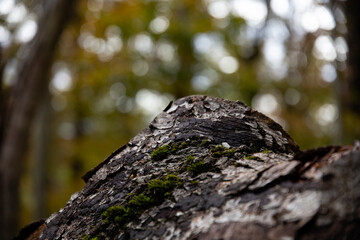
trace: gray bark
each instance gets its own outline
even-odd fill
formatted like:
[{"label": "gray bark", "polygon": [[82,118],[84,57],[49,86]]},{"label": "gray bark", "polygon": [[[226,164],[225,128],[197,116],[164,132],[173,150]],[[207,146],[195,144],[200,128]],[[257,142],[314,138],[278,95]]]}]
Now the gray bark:
[{"label": "gray bark", "polygon": [[75,0],[47,0],[43,2],[43,10],[38,22],[38,30],[36,35],[27,47],[25,56],[20,65],[6,113],[4,135],[2,141],[0,156],[0,188],[1,192],[0,201],[0,239],[9,239],[15,235],[18,227],[19,203],[19,185],[29,132],[29,125],[30,127],[38,103],[41,97],[47,89],[48,85],[48,75],[57,42],[68,18]]},{"label": "gray bark", "polygon": [[50,216],[46,221],[36,223],[23,231],[19,238],[46,239],[229,239],[358,239],[360,232],[359,224],[360,216],[359,206],[360,192],[360,146],[328,147],[302,152],[288,134],[275,122],[238,101],[234,102],[205,96],[190,96],[171,103],[149,126],[96,167],[83,176],[87,186],[72,196],[64,208]]}]

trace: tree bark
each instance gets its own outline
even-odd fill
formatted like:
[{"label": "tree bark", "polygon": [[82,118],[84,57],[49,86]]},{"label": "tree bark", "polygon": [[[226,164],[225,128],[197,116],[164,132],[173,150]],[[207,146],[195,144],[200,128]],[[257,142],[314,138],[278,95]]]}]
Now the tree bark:
[{"label": "tree bark", "polygon": [[18,227],[19,209],[19,185],[29,133],[29,128],[33,119],[34,114],[41,97],[47,89],[49,80],[48,75],[57,42],[68,18],[75,1],[71,0],[45,0],[42,5],[43,9],[38,22],[38,30],[34,38],[26,47],[26,53],[18,69],[16,80],[10,98],[9,105],[7,109],[6,127],[1,148],[1,189],[1,212],[0,222],[1,230],[1,239],[10,239],[16,232]]},{"label": "tree bark", "polygon": [[326,147],[304,152],[299,151],[298,146],[284,130],[275,122],[238,101],[234,102],[205,96],[190,96],[171,103],[150,124],[149,128],[145,129],[83,177],[87,185],[79,192],[72,195],[66,206],[43,222],[35,223],[22,231],[17,239],[205,239],[358,239],[360,232],[360,145],[341,147]]}]

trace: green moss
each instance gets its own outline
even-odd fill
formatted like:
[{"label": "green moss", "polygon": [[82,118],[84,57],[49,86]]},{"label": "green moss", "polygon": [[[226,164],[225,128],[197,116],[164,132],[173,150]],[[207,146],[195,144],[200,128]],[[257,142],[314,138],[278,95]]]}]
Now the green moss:
[{"label": "green moss", "polygon": [[188,144],[186,143],[188,142],[182,142],[178,147],[179,150],[186,148]]},{"label": "green moss", "polygon": [[229,157],[233,157],[235,153],[236,149],[231,149],[226,151],[226,155]]},{"label": "green moss", "polygon": [[212,148],[211,151],[212,152],[223,152],[228,148],[226,148],[222,146],[216,146]]},{"label": "green moss", "polygon": [[125,206],[116,205],[110,207],[104,212],[103,212],[101,216],[104,221],[104,223],[116,223],[122,226],[126,225],[124,224],[132,220],[136,217],[137,214],[136,213],[132,208]]},{"label": "green moss", "polygon": [[175,153],[179,150],[186,148],[188,145],[188,143],[184,141],[185,142],[178,143],[178,144],[176,143],[165,145],[154,150],[153,151],[150,155],[152,160],[155,161],[159,161],[164,159],[170,155]]},{"label": "green moss", "polygon": [[191,182],[192,185],[196,185],[200,182],[198,180],[194,180],[192,181]]},{"label": "green moss", "polygon": [[206,172],[212,169],[212,166],[209,164],[205,164],[204,162],[200,161],[198,162],[197,162],[187,167],[187,171],[194,173],[196,175],[200,174],[201,173]]},{"label": "green moss", "polygon": [[248,160],[255,159],[255,156],[251,155],[248,156],[244,158]]},{"label": "green moss", "polygon": [[92,237],[89,235],[82,237],[83,240],[98,240],[98,238],[96,237]]},{"label": "green moss", "polygon": [[173,183],[169,181],[165,181],[158,179],[154,179],[148,183],[148,189],[154,193],[156,195],[162,195],[164,194],[172,188],[174,187],[174,185]]},{"label": "green moss", "polygon": [[212,148],[211,151],[211,155],[216,158],[218,158],[224,155],[224,154],[227,149],[225,147],[221,146],[216,146]]},{"label": "green moss", "polygon": [[210,140],[208,139],[206,139],[202,141],[200,145],[205,147],[209,145],[210,144]]},{"label": "green moss", "polygon": [[264,154],[272,152],[272,150],[265,150],[261,152],[264,153]]},{"label": "green moss", "polygon": [[153,180],[148,183],[148,188],[153,195],[158,198],[162,198],[168,196],[169,194],[168,192],[174,188],[176,185],[181,186],[182,184],[182,182],[180,178],[175,175],[171,174],[165,177],[164,180],[156,179]]},{"label": "green moss", "polygon": [[196,159],[191,155],[189,155],[186,159],[185,164],[187,165],[191,163],[192,162],[194,161],[192,160]]},{"label": "green moss", "polygon": [[218,158],[222,156],[223,154],[223,152],[218,151],[216,152],[212,152],[212,154],[211,155],[216,158]]},{"label": "green moss", "polygon": [[169,174],[165,177],[165,181],[169,181],[174,183],[179,186],[183,185],[182,184],[182,182],[180,178],[174,174]]},{"label": "green moss", "polygon": [[178,148],[176,144],[172,144],[171,146],[170,144],[170,153],[173,154],[177,152]]},{"label": "green moss", "polygon": [[170,145],[165,145],[163,146],[158,148],[153,151],[150,155],[152,160],[155,161],[159,161],[164,159],[169,155],[172,148]]},{"label": "green moss", "polygon": [[150,206],[154,203],[154,200],[151,198],[143,194],[142,194],[135,196],[133,199],[128,202],[128,206],[135,209],[139,210],[140,209],[144,209]]},{"label": "green moss", "polygon": [[215,146],[215,147],[211,149],[211,156],[217,158],[218,158],[225,155],[229,157],[230,157],[234,156],[236,149],[229,149],[229,150],[226,148],[222,146]]},{"label": "green moss", "polygon": [[[121,228],[126,228],[126,223],[136,219],[140,216],[142,212],[150,207],[161,203],[164,199],[168,197],[172,199],[171,191],[174,187],[183,185],[182,181],[179,177],[174,174],[168,174],[161,179],[155,179],[149,182],[146,189],[145,189],[144,193],[136,195],[128,201],[123,205],[118,205],[112,206],[102,213],[101,217],[104,221],[105,224],[117,224],[121,226]],[[91,238],[86,239],[90,240]]]}]

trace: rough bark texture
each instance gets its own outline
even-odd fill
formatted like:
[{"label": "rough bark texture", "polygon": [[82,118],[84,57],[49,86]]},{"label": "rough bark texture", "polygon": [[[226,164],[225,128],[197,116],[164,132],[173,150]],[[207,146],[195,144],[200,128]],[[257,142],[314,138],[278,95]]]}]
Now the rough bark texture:
[{"label": "rough bark texture", "polygon": [[305,152],[300,152],[297,145],[279,125],[262,114],[251,109],[242,103],[202,96],[190,96],[172,103],[144,130],[99,165],[85,175],[86,186],[79,192],[74,194],[65,207],[48,218],[45,222],[35,223],[32,231],[25,229],[19,239],[24,238],[32,232],[41,239],[293,239],[359,239],[360,157],[360,145],[343,147],[327,147]]},{"label": "rough bark texture", "polygon": [[48,75],[57,42],[68,18],[75,0],[47,0],[42,2],[43,11],[38,22],[38,30],[36,36],[27,47],[22,62],[20,63],[14,87],[10,97],[9,105],[6,110],[6,119],[2,119],[6,126],[0,148],[0,189],[1,193],[0,198],[0,239],[9,239],[15,235],[18,230],[19,196],[19,185],[28,138],[30,126],[38,103],[41,97],[47,89],[48,85]]}]

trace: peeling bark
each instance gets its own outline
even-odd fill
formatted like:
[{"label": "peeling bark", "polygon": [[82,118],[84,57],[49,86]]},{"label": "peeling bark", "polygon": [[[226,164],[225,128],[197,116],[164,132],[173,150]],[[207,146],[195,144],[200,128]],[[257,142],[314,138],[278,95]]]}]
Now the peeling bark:
[{"label": "peeling bark", "polygon": [[145,129],[83,177],[86,182],[84,189],[72,196],[66,206],[45,221],[45,227],[41,230],[40,239],[147,239],[325,239],[355,239],[359,236],[360,160],[360,146],[334,147],[322,148],[303,153],[299,151],[298,146],[278,124],[240,102],[235,102],[204,96],[190,96],[173,102],[150,123],[149,128]]}]

